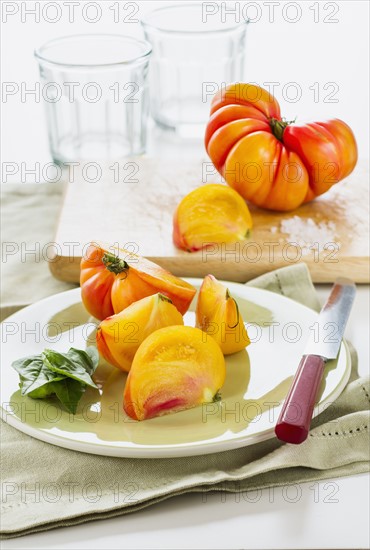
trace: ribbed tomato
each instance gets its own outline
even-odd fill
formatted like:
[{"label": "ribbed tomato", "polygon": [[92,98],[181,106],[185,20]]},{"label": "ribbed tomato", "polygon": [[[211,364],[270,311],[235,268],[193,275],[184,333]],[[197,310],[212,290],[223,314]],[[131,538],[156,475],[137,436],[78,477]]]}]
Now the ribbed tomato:
[{"label": "ribbed tomato", "polygon": [[159,292],[170,299],[182,315],[186,312],[196,292],[194,287],[151,261],[122,249],[115,247],[104,247],[92,242],[81,261],[80,274],[81,295],[83,303],[88,312],[98,319],[102,320],[114,314],[120,312],[136,301]]},{"label": "ribbed tomato", "polygon": [[214,165],[229,185],[241,194],[244,198],[257,206],[273,210],[289,211],[325,192],[333,185],[351,173],[357,163],[357,147],[354,135],[348,125],[338,119],[301,125],[296,125],[286,121],[281,117],[279,104],[275,98],[264,89],[253,84],[236,83],[229,85],[217,93],[212,101],[211,114],[205,133],[205,143],[206,149]]}]

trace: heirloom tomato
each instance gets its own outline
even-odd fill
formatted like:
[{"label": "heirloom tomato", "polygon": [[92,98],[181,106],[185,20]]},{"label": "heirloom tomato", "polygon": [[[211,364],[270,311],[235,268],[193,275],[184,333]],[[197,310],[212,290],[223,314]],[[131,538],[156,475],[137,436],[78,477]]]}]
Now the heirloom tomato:
[{"label": "heirloom tomato", "polygon": [[218,392],[224,383],[226,375],[225,360],[220,348],[213,338],[206,335],[199,329],[187,326],[172,326],[157,330],[147,337],[140,346],[135,355],[126,383],[124,391],[124,409],[127,415],[136,420],[143,420],[154,417],[191,408],[206,403],[210,403],[219,399]]},{"label": "heirloom tomato", "polygon": [[135,302],[119,313],[111,316],[103,320],[98,327],[96,337],[97,347],[101,356],[111,364],[120,369],[127,372],[129,371],[136,352],[142,342],[154,331],[167,326],[178,325],[183,325],[183,317],[177,309],[172,303],[170,299],[159,293],[143,298]]},{"label": "heirloom tomato", "polygon": [[216,184],[208,184],[197,188],[184,197],[179,204],[173,217],[173,242],[179,248],[191,252],[204,248],[211,243],[231,243],[244,240],[249,234],[252,227],[252,219],[248,207],[242,197],[235,191],[226,185]]},{"label": "heirloom tomato", "polygon": [[357,163],[357,146],[353,132],[347,124],[338,119],[301,125],[297,125],[286,121],[281,117],[279,104],[275,98],[264,89],[253,84],[236,83],[229,85],[218,92],[213,99],[210,118],[206,128],[205,139],[205,147],[214,165],[230,186],[240,193],[242,197],[257,206],[273,210],[287,211],[292,210],[326,192],[336,183],[351,173]]},{"label": "heirloom tomato", "polygon": [[212,275],[207,275],[204,279],[200,289],[196,309],[196,326],[209,335],[212,336],[219,345],[224,355],[231,354],[242,350],[250,344],[250,340],[247,333],[242,316],[240,312],[236,301],[231,295],[228,289]]},{"label": "heirloom tomato", "polygon": [[95,243],[91,243],[81,261],[80,274],[81,295],[84,306],[90,314],[100,320],[120,312],[134,302],[148,296],[158,293],[168,297],[177,308],[182,315],[186,312],[196,292],[194,287],[151,261],[118,247],[105,247]]}]

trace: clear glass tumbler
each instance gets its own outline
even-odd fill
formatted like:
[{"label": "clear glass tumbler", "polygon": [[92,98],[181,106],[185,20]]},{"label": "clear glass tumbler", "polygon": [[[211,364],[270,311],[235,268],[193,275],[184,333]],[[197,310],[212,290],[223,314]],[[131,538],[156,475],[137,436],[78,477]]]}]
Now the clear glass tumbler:
[{"label": "clear glass tumbler", "polygon": [[55,162],[61,164],[82,159],[91,160],[120,158],[143,153],[146,146],[146,128],[149,102],[147,76],[151,47],[149,43],[126,36],[97,34],[69,36],[51,40],[35,51],[40,70],[42,96],[46,107],[47,121],[51,153]]},{"label": "clear glass tumbler", "polygon": [[231,14],[226,3],[204,2],[196,4],[180,4],[157,9],[144,16],[141,21],[146,37],[153,47],[150,72],[150,93],[151,113],[154,119],[159,125],[177,130],[180,134],[189,135],[197,134],[201,131],[209,115],[209,106],[214,93],[226,84],[243,79],[246,26],[247,21],[236,8]]}]

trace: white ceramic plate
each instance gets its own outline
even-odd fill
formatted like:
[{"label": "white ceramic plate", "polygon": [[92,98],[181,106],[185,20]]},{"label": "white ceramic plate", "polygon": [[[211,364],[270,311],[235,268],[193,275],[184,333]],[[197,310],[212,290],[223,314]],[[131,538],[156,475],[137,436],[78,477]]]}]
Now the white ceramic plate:
[{"label": "white ceramic plate", "polygon": [[[18,312],[2,323],[1,398],[1,410],[3,419],[17,429],[29,435],[52,444],[82,452],[119,457],[169,457],[198,455],[238,448],[274,437],[274,426],[302,354],[310,330],[314,330],[317,314],[308,308],[277,294],[235,283],[227,283],[228,288],[238,303],[252,342],[247,349],[227,357],[227,378],[221,391],[222,401],[218,404],[213,404],[140,422],[134,421],[126,416],[122,407],[122,395],[126,378],[125,374],[101,361],[94,377],[95,381],[103,386],[101,390],[88,389],[81,400],[76,415],[69,414],[54,400],[35,400],[19,395],[18,375],[11,366],[12,361],[21,357],[41,353],[45,347],[67,352],[70,346],[82,349],[94,343],[95,322],[87,314],[80,300],[80,288],[49,297]],[[314,412],[315,416],[337,398],[348,381],[351,365],[347,346],[343,341],[338,359],[327,363],[319,401]],[[195,298],[189,312],[185,315],[185,324],[194,325],[194,312]],[[199,289],[200,279],[187,279]]]}]

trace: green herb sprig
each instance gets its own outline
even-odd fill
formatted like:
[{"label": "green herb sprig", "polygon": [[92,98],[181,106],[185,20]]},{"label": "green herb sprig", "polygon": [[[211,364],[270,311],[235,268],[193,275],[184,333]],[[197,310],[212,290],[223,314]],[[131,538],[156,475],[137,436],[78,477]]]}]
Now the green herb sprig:
[{"label": "green herb sprig", "polygon": [[91,377],[98,365],[99,355],[95,347],[89,347],[85,350],[72,348],[66,353],[61,353],[47,348],[39,355],[22,358],[13,362],[12,367],[19,373],[21,394],[32,398],[39,399],[55,395],[67,410],[73,414],[76,413],[78,403],[87,387],[97,388]]}]

